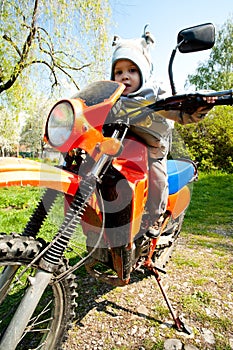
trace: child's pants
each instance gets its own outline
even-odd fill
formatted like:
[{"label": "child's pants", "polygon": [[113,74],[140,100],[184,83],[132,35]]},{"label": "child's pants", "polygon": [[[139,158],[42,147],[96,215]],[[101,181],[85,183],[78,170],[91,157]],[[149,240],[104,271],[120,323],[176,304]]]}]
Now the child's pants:
[{"label": "child's pants", "polygon": [[167,164],[167,158],[165,157],[162,159],[157,159],[149,158],[149,193],[148,200],[147,205],[148,203],[148,208],[152,221],[157,221],[159,218],[166,210],[168,198],[168,187]]}]

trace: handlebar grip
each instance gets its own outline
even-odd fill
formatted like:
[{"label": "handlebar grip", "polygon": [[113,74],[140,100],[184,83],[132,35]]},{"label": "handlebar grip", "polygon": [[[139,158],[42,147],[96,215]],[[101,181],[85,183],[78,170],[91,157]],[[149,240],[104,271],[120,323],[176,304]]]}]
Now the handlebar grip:
[{"label": "handlebar grip", "polygon": [[218,98],[215,102],[215,105],[231,105],[232,107],[233,103],[233,96],[231,95],[225,95],[227,96],[222,96]]},{"label": "handlebar grip", "polygon": [[[226,95],[214,96],[199,95],[187,96],[182,102],[181,100],[179,104],[174,104],[172,103],[166,106],[166,109],[170,110],[173,109],[179,110],[186,113],[190,114],[190,115],[197,111],[198,108],[202,107],[211,109],[213,107],[219,105],[228,105],[232,106],[233,104],[233,97],[232,93]],[[208,102],[204,99],[208,97],[216,97],[216,100],[213,102]]]}]

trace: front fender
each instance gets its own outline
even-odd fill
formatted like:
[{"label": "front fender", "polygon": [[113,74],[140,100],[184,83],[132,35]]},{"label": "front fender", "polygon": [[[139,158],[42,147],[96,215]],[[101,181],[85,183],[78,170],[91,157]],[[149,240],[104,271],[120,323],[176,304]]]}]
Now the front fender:
[{"label": "front fender", "polygon": [[19,186],[29,186],[50,188],[70,195],[74,195],[78,187],[80,180],[79,176],[59,168],[42,163],[31,160],[20,158],[9,157],[0,158],[0,187]]}]

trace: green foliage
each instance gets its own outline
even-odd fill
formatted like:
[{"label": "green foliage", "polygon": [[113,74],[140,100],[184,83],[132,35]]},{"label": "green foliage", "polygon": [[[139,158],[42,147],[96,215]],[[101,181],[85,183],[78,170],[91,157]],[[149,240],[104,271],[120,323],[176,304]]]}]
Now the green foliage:
[{"label": "green foliage", "polygon": [[[199,162],[199,169],[207,171],[217,169],[233,173],[233,112],[232,107],[217,107],[210,112],[208,117],[203,121],[197,124],[182,126],[178,125],[177,128],[179,136],[183,140],[186,147],[186,153],[193,159]],[[231,89],[233,85],[233,74],[232,70],[233,62],[233,23],[231,17],[224,24],[216,33],[216,38],[215,45],[211,51],[210,56],[208,61],[204,63],[200,63],[196,73],[188,76],[189,83],[195,85],[196,89],[209,89],[218,90]],[[180,153],[181,148],[179,138],[175,138],[175,145]]]},{"label": "green foliage", "polygon": [[176,129],[179,136],[175,138],[173,148],[177,149],[172,152],[179,154],[182,152],[182,147],[184,142],[186,149],[186,155],[199,163],[199,169],[205,171],[216,170],[220,170],[232,173],[233,171],[233,109],[229,106],[220,106],[213,109],[203,121],[196,124],[184,125],[186,126],[176,125]]},{"label": "green foliage", "polygon": [[201,63],[197,69],[195,74],[188,76],[189,83],[195,85],[197,89],[208,89],[219,90],[228,89],[232,88],[233,84],[233,74],[232,70],[233,60],[233,22],[230,17],[216,33],[216,39],[214,47],[211,51],[210,56],[207,62]]},{"label": "green foliage", "polygon": [[[16,81],[24,76],[24,72],[27,71],[26,77],[31,74],[31,78],[36,77],[39,79],[41,84],[44,79],[43,85],[49,84],[49,86],[64,85],[64,83],[72,83],[78,88],[77,79],[81,80],[82,74],[85,68],[85,79],[91,73],[99,74],[101,65],[101,74],[103,74],[106,52],[106,43],[108,40],[108,26],[111,16],[109,2],[101,0],[69,1],[69,3],[62,0],[48,2],[43,0],[34,0],[29,1],[21,0],[19,1],[4,1],[1,8],[1,15],[0,22],[1,26],[0,47],[0,93],[12,87]],[[98,62],[99,70],[96,71],[96,66]]]},{"label": "green foliage", "polygon": [[[0,142],[1,150],[0,154],[4,156],[5,155],[12,149],[17,141],[18,137],[17,132],[17,127],[18,123],[17,122],[17,118],[12,117],[9,112],[5,109],[3,107],[0,111]],[[9,120],[11,121],[9,124]]]},{"label": "green foliage", "polygon": [[[106,60],[108,48],[109,36],[108,30],[111,17],[109,1],[97,0],[73,1],[56,0],[58,1],[32,0],[28,1],[22,0],[15,0],[11,1],[5,0],[1,5],[0,28],[0,118],[0,150],[2,156],[18,152],[17,148],[25,141],[25,146],[34,151],[41,150],[42,126],[46,117],[45,106],[49,107],[50,101],[66,96],[71,96],[81,86],[94,79],[103,79],[106,71]],[[22,136],[27,132],[30,137],[29,142]],[[33,129],[34,133],[28,133],[29,129]]]},{"label": "green foliage", "polygon": [[[199,169],[206,171],[215,170],[217,169],[231,173],[233,172],[233,111],[232,107],[221,106],[223,107],[215,107],[201,123],[182,126],[183,125],[176,125],[173,140],[173,148],[171,154],[172,158],[181,157],[189,157],[199,163]],[[202,89],[223,90],[231,89],[233,85],[233,74],[232,70],[233,62],[233,25],[232,18],[229,18],[224,25],[220,29],[216,31],[216,37],[215,44],[210,54],[208,61],[200,63],[194,75],[189,75],[187,85],[194,85],[197,90]]]}]

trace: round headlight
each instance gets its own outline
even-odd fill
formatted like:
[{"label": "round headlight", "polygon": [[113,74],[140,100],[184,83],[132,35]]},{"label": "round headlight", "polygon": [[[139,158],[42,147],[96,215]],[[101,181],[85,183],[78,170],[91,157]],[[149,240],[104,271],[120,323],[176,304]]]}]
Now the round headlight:
[{"label": "round headlight", "polygon": [[64,144],[69,138],[71,134],[73,128],[74,122],[74,111],[72,106],[69,102],[65,101],[63,101],[54,106],[50,113],[47,124],[47,134],[49,141],[53,146],[58,147]]}]

